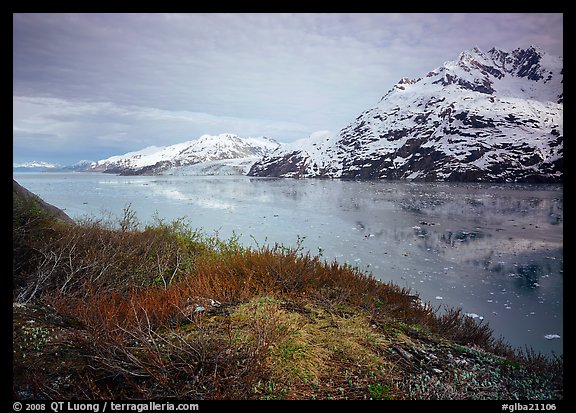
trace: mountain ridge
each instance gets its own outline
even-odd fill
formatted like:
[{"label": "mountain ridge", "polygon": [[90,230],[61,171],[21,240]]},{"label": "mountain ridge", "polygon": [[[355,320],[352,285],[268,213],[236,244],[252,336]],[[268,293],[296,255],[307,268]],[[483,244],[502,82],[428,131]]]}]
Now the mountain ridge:
[{"label": "mountain ridge", "polygon": [[218,135],[203,135],[196,139],[168,146],[150,146],[143,149],[112,157],[94,162],[87,168],[88,171],[112,173],[123,175],[154,175],[162,173],[173,168],[184,167],[207,162],[234,159],[246,159],[252,163],[269,152],[279,147],[279,143],[269,137],[249,138],[244,138],[231,133],[223,133]]},{"label": "mountain ridge", "polygon": [[418,79],[401,78],[380,100],[376,106],[364,112],[334,136],[310,137],[307,147],[302,149],[281,148],[254,164],[248,174],[252,176],[345,178],[352,179],[403,179],[433,181],[562,182],[563,171],[563,58],[550,55],[535,46],[510,52],[493,48],[485,53],[477,47],[461,52],[457,60],[447,62]]}]

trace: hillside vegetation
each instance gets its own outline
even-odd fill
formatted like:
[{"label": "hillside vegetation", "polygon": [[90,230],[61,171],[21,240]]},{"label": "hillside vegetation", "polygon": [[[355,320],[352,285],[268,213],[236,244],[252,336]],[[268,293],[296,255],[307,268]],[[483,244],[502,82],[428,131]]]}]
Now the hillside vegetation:
[{"label": "hillside vegetation", "polygon": [[180,220],[168,223],[159,219],[152,225],[142,226],[129,206],[117,223],[92,218],[73,223],[14,191],[13,196],[13,396],[22,399],[562,399],[562,358],[548,358],[528,350],[517,350],[494,338],[489,327],[465,316],[459,309],[436,309],[420,301],[413,292],[379,281],[353,267],[325,261],[301,250],[280,245],[245,248],[234,239],[224,240],[206,235]]}]

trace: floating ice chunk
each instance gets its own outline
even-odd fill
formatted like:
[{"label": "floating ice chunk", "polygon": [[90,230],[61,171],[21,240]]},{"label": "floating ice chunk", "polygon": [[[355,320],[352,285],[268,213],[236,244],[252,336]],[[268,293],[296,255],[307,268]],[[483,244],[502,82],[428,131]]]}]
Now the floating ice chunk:
[{"label": "floating ice chunk", "polygon": [[442,300],[444,298],[441,296],[436,296],[435,298],[439,300]]},{"label": "floating ice chunk", "polygon": [[548,340],[557,339],[561,338],[561,336],[556,334],[547,334],[543,337]]},{"label": "floating ice chunk", "polygon": [[465,315],[469,317],[474,319],[478,318],[479,320],[483,320],[484,318],[484,317],[479,315],[475,313],[465,313]]}]

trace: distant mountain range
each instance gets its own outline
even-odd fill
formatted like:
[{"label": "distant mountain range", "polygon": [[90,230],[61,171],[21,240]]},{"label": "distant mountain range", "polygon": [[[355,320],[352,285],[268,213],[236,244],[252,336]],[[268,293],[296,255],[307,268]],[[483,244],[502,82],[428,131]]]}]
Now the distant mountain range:
[{"label": "distant mountain range", "polygon": [[50,163],[46,162],[32,161],[31,162],[21,163],[13,163],[13,171],[43,171],[60,168],[60,165]]},{"label": "distant mountain range", "polygon": [[243,138],[231,133],[225,133],[218,135],[204,135],[196,139],[173,145],[161,147],[152,146],[139,150],[97,161],[81,161],[69,166],[65,166],[43,162],[13,163],[13,171],[77,171],[102,172],[123,175],[153,175],[164,174],[187,175],[213,175],[217,174],[230,175],[245,175],[254,163],[281,146],[276,140],[267,137]]},{"label": "distant mountain range", "polygon": [[88,160],[83,160],[71,165],[63,165],[46,162],[36,161],[27,162],[23,163],[13,163],[13,171],[18,172],[49,172],[72,171],[82,171],[89,167],[93,162]]},{"label": "distant mountain range", "polygon": [[323,177],[361,179],[404,179],[434,181],[482,181],[561,182],[563,175],[563,58],[550,55],[535,47],[508,52],[495,49],[484,52],[477,48],[461,53],[456,61],[447,62],[418,79],[403,78],[386,93],[375,107],[364,112],[337,134],[317,133],[306,139],[279,149],[253,165],[248,173],[252,176],[301,177]]},{"label": "distant mountain range", "polygon": [[283,144],[267,137],[243,138],[231,133],[201,136],[197,139],[165,147],[155,146],[94,162],[83,161],[73,166],[62,167],[44,163],[14,166],[14,170],[36,168],[43,170],[84,170],[129,175],[179,174],[186,175],[240,174],[267,177],[321,177],[355,179],[400,179],[434,181],[545,182],[563,182],[563,59],[533,46],[528,48],[509,51],[494,49],[484,52],[478,48],[462,52],[457,60],[447,62],[417,79],[403,78],[384,95],[376,106],[364,112],[339,132],[320,131],[296,142]]}]

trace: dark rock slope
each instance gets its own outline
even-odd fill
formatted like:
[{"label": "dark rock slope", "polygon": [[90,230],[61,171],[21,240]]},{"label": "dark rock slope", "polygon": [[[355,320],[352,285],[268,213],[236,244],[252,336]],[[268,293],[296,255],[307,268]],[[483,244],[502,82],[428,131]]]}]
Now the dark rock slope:
[{"label": "dark rock slope", "polygon": [[13,201],[18,201],[18,200],[31,203],[30,205],[37,208],[42,211],[48,214],[48,216],[70,223],[74,222],[65,212],[53,205],[46,202],[36,195],[20,185],[17,181],[13,179]]}]

